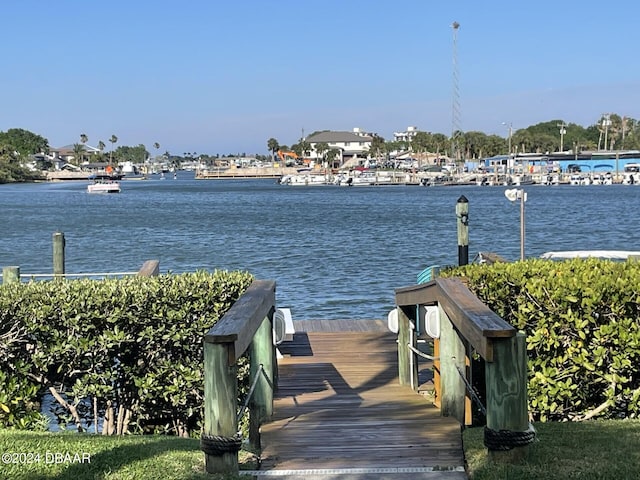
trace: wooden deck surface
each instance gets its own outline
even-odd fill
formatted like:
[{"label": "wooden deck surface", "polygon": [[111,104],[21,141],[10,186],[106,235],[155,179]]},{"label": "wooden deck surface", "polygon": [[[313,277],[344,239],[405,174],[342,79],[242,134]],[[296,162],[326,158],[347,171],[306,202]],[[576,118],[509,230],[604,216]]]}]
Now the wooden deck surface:
[{"label": "wooden deck surface", "polygon": [[297,322],[294,341],[280,346],[284,359],[279,360],[279,382],[275,397],[273,421],[262,426],[261,432],[262,454],[261,470],[289,470],[312,469],[459,467],[464,466],[460,426],[454,419],[441,417],[440,412],[425,397],[398,383],[396,336],[387,331],[382,321],[329,321]]}]

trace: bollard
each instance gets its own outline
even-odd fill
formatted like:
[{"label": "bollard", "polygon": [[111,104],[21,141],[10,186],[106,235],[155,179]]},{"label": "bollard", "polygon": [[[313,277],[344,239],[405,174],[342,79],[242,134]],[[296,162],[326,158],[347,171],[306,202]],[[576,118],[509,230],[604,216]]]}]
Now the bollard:
[{"label": "bollard", "polygon": [[65,240],[64,233],[60,232],[55,232],[53,235],[53,272],[54,276],[59,275],[65,275]]},{"label": "bollard", "polygon": [[457,225],[458,247],[458,266],[466,265],[469,263],[468,242],[468,224],[469,214],[468,216],[469,208],[468,201],[463,194],[457,201],[456,208]]}]

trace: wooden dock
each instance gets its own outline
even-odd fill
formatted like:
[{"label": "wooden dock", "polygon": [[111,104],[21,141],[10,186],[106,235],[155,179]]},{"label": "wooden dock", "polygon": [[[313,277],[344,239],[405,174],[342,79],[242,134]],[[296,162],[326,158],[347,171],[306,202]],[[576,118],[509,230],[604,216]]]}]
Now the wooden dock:
[{"label": "wooden dock", "polygon": [[465,478],[460,424],[455,419],[443,417],[427,398],[398,383],[398,376],[396,335],[389,332],[382,321],[351,320],[297,321],[294,341],[279,346],[284,358],[278,362],[278,388],[275,394],[273,420],[261,427],[262,459],[260,471],[264,475],[289,475],[293,479],[298,471],[299,478],[342,478],[334,475],[342,474],[352,478],[384,478],[395,473],[407,473],[406,478]]}]

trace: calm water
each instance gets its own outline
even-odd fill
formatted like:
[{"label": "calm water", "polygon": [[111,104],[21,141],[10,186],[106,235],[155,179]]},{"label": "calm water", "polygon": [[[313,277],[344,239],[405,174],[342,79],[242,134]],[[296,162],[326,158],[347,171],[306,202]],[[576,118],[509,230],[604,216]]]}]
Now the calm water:
[{"label": "calm water", "polygon": [[[276,280],[278,306],[291,308],[294,319],[384,318],[394,304],[394,288],[415,283],[416,275],[428,265],[457,263],[456,200],[463,194],[470,202],[470,258],[480,251],[492,251],[514,261],[520,254],[520,209],[504,197],[504,187],[289,187],[277,185],[274,180],[194,180],[191,172],[180,172],[177,178],[123,181],[121,195],[87,195],[85,182],[18,185],[0,185],[2,234],[0,238],[0,266],[19,265],[22,273],[46,273],[52,271],[52,234],[58,230],[66,235],[66,272],[129,272],[137,270],[146,259],[159,259],[162,273],[220,269],[247,270],[259,278]],[[526,186],[529,198],[526,207],[526,255],[535,257],[548,250],[577,249],[638,249],[639,228],[638,224],[639,186]]]}]

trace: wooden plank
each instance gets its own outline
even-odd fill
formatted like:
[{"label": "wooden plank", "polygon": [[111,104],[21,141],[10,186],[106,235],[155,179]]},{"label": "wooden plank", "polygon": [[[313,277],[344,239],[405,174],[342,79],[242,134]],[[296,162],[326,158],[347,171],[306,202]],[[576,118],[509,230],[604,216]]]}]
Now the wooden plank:
[{"label": "wooden plank", "polygon": [[20,283],[20,266],[7,266],[3,268],[3,284]]},{"label": "wooden plank", "polygon": [[464,417],[465,397],[466,391],[465,384],[460,375],[458,370],[465,372],[465,358],[466,354],[464,344],[454,329],[452,324],[447,315],[441,316],[440,327],[441,334],[440,339],[440,355],[441,411],[443,415],[452,417],[458,420],[459,424],[464,424]]},{"label": "wooden plank", "polygon": [[[496,363],[485,363],[486,381],[487,427],[495,431],[526,432],[529,424],[528,415],[527,392],[527,364],[526,337],[524,333],[520,332],[515,337],[496,342],[495,348],[496,358]],[[527,456],[528,445],[516,447],[507,451],[489,451],[490,460],[502,463],[517,463]]]},{"label": "wooden plank", "polygon": [[257,329],[275,306],[275,280],[254,280],[249,287],[232,306],[229,310],[207,333],[204,340],[208,343],[234,343],[234,348],[232,354],[233,364],[244,353],[250,344]]},{"label": "wooden plank", "polygon": [[273,330],[271,316],[267,316],[263,321],[256,333],[250,347],[250,375],[252,384],[257,379],[256,387],[250,400],[250,425],[249,438],[252,446],[259,450],[259,425],[272,416],[273,410],[273,398],[275,359],[275,347],[273,343]]},{"label": "wooden plank", "polygon": [[411,360],[416,355],[410,350],[410,346],[415,348],[415,339],[411,342],[411,332],[414,328],[411,320],[403,308],[397,308],[398,322],[398,372],[400,384],[408,386],[413,389],[415,387],[414,380],[417,385],[417,364]]},{"label": "wooden plank", "polygon": [[146,276],[146,277],[159,275],[159,260],[146,260],[138,272],[138,276]]},{"label": "wooden plank", "polygon": [[[343,332],[331,333],[307,332],[294,338],[294,342],[306,342],[289,350],[293,353],[280,360],[278,388],[275,397],[273,421],[263,425],[261,429],[262,445],[261,469],[266,470],[326,468],[350,468],[431,466],[452,467],[463,465],[460,424],[452,418],[442,417],[439,411],[423,396],[399,384],[398,373],[396,336],[389,332]],[[300,356],[295,355],[295,351],[308,352]]]},{"label": "wooden plank", "polygon": [[[227,438],[234,437],[237,431],[237,420],[236,416],[237,406],[237,368],[227,366],[228,345],[204,343],[204,421],[203,436],[219,436]],[[205,454],[205,468],[208,473],[218,473],[223,472],[234,473],[238,471],[238,458],[237,453],[231,453],[227,452],[220,455]]]}]

